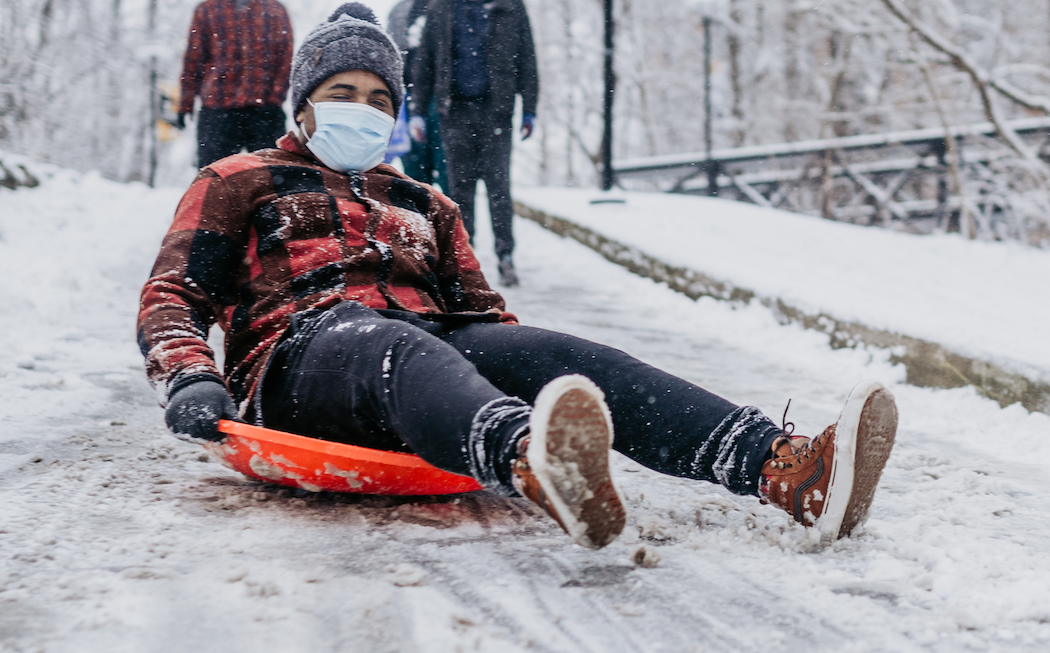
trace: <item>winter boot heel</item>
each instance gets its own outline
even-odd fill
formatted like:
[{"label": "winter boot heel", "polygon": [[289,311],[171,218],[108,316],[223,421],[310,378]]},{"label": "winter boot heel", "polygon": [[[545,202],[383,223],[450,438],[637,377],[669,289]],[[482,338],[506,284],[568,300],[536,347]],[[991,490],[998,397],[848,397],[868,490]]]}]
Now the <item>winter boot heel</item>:
[{"label": "winter boot heel", "polygon": [[514,265],[512,257],[508,255],[499,256],[498,268],[499,276],[501,285],[508,287],[519,287],[520,281]]},{"label": "winter boot heel", "polygon": [[622,532],[626,522],[626,510],[611,477],[609,456],[613,437],[611,417],[602,392],[593,382],[580,374],[558,377],[543,388],[536,400],[530,422],[530,435],[521,443],[524,450],[513,465],[514,484],[521,494],[543,508],[579,545],[598,550],[610,543]]}]

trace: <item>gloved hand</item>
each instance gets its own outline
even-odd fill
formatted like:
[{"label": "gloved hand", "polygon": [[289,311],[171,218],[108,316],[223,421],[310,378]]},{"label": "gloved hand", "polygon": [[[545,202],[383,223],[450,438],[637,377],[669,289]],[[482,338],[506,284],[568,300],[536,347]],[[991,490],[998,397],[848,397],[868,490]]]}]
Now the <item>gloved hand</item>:
[{"label": "gloved hand", "polygon": [[417,143],[424,144],[427,142],[426,127],[426,120],[421,116],[412,116],[409,121],[409,133],[412,140]]},{"label": "gloved hand", "polygon": [[165,414],[165,421],[170,430],[179,438],[191,441],[222,441],[226,436],[217,429],[220,418],[241,421],[235,405],[224,384],[214,377],[203,377],[177,389],[170,397]]},{"label": "gloved hand", "polygon": [[523,117],[520,131],[521,135],[521,140],[526,140],[531,136],[534,128],[535,116],[531,114],[525,114]]},{"label": "gloved hand", "polygon": [[175,125],[178,129],[183,130],[186,126],[186,118],[187,114],[183,113],[178,113]]}]

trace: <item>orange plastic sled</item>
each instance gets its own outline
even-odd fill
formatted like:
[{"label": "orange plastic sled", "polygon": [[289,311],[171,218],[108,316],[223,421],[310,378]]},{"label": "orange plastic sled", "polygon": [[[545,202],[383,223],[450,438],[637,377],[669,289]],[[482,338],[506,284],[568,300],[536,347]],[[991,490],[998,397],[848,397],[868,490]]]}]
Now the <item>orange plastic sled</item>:
[{"label": "orange plastic sled", "polygon": [[306,490],[391,495],[427,495],[461,493],[483,489],[475,479],[438,469],[413,454],[391,452],[320,440],[222,419],[218,429],[228,436],[223,443],[206,443],[208,450],[227,466],[250,477]]}]

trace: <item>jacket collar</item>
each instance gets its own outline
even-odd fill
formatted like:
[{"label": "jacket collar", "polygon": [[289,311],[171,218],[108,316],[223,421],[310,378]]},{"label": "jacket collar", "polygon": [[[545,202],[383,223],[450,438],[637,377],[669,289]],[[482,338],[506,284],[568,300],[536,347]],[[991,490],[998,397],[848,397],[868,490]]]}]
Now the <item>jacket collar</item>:
[{"label": "jacket collar", "polygon": [[291,130],[277,141],[277,147],[285,151],[305,157],[320,163],[308,148],[300,141],[300,137],[297,130]]}]

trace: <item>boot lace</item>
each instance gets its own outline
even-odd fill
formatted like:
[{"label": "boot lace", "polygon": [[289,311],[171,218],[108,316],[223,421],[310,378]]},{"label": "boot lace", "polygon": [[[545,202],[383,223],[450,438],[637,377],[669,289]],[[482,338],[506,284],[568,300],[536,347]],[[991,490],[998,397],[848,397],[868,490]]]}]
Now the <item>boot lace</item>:
[{"label": "boot lace", "polygon": [[[789,398],[782,417],[781,434],[773,441],[772,446],[775,457],[772,464],[774,468],[781,469],[788,468],[802,464],[803,460],[807,460],[815,453],[814,448],[821,440],[823,434],[811,439],[807,439],[805,443],[798,447],[793,444],[793,436],[795,429],[795,424],[787,420],[787,415],[790,407],[791,399]],[[783,446],[787,446],[787,453],[779,453]],[[793,455],[795,459],[793,463],[788,461]]]}]

